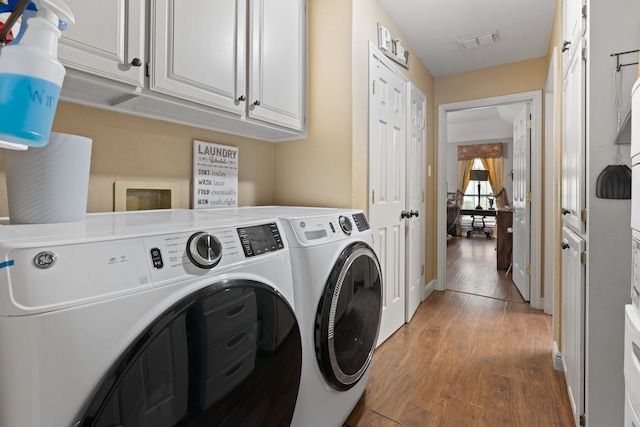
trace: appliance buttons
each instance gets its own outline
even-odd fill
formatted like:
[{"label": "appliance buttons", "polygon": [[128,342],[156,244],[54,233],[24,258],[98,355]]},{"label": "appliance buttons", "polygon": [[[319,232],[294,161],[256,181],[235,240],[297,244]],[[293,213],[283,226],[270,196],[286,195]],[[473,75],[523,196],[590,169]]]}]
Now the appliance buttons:
[{"label": "appliance buttons", "polygon": [[349,217],[345,216],[340,216],[339,219],[339,224],[342,230],[345,234],[350,235],[353,229],[353,225],[351,220]]},{"label": "appliance buttons", "polygon": [[201,268],[210,269],[216,266],[222,258],[222,246],[219,240],[213,235],[207,232],[196,232],[188,239],[187,244],[186,253],[193,264]]},{"label": "appliance buttons", "polygon": [[158,248],[152,248],[150,251],[152,261],[154,269],[160,269],[164,266],[162,258],[160,249]]}]

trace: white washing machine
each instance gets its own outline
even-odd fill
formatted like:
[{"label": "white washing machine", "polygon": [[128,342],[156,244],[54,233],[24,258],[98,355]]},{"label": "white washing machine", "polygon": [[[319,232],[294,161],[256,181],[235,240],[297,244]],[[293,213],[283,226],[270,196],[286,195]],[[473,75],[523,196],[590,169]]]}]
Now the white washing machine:
[{"label": "white washing machine", "polygon": [[64,426],[284,426],[291,423],[301,380],[302,352],[300,329],[295,316],[289,247],[278,219],[224,216],[202,211],[171,210],[88,215],[85,222],[43,225],[0,225],[0,425],[25,427]]},{"label": "white washing machine", "polygon": [[373,249],[373,236],[365,215],[361,210],[271,206],[231,209],[232,214],[264,215],[280,218],[290,246],[293,271],[295,307],[302,333],[303,361],[302,377],[299,396],[292,423],[293,427],[341,427],[364,392],[369,376],[370,366],[378,336],[382,309],[382,277],[380,265]]}]

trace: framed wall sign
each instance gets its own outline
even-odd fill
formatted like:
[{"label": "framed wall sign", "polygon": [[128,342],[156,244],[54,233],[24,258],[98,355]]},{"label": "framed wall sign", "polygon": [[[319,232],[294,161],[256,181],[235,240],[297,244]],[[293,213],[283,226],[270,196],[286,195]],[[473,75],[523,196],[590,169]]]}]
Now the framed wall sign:
[{"label": "framed wall sign", "polygon": [[193,209],[211,208],[238,207],[238,148],[234,147],[194,140],[193,145]]}]

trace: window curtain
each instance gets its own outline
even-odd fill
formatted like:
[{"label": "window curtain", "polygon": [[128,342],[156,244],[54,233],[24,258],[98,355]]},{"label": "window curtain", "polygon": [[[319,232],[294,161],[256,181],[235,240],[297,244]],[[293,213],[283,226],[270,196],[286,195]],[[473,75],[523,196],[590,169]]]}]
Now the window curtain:
[{"label": "window curtain", "polygon": [[481,161],[485,169],[489,171],[489,182],[495,193],[496,203],[497,207],[500,208],[509,204],[506,195],[506,191],[503,180],[504,172],[504,163],[503,158],[482,158]]},{"label": "window curtain", "polygon": [[459,160],[458,180],[459,184],[456,196],[456,203],[458,206],[462,206],[463,202],[464,191],[469,183],[470,179],[470,171],[472,167],[474,159],[468,160]]}]

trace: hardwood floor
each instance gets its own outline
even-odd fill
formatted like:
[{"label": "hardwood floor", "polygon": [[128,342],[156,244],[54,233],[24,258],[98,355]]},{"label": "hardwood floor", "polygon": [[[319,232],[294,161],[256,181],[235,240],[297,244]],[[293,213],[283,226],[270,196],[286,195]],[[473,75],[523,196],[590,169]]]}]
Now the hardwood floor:
[{"label": "hardwood floor", "polygon": [[[434,292],[419,307],[411,322],[401,328],[376,350],[372,361],[371,376],[364,395],[345,423],[347,427],[440,426],[517,426],[572,426],[572,415],[563,374],[554,370],[552,360],[551,317],[525,304],[512,281],[504,278],[505,273],[495,270],[495,240],[461,238],[449,245],[452,256],[448,256],[448,291]],[[470,262],[462,262],[453,258],[455,252]]]}]

